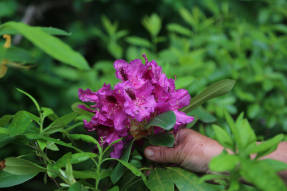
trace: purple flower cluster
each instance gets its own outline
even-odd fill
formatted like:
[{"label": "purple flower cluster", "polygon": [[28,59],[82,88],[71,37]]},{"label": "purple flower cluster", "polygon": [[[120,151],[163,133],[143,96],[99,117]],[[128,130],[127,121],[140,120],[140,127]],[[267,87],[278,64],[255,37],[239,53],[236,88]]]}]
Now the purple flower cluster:
[{"label": "purple flower cluster", "polygon": [[[150,133],[143,128],[149,120],[161,113],[168,111],[173,111],[176,116],[176,124],[174,129],[193,121],[193,117],[187,115],[179,110],[181,108],[188,105],[190,101],[190,96],[186,90],[182,89],[175,90],[175,84],[173,79],[168,79],[162,71],[161,67],[154,61],[149,62],[144,54],[145,61],[144,65],[140,59],[135,59],[129,63],[123,60],[116,60],[114,63],[116,73],[116,77],[121,81],[115,85],[113,90],[110,85],[104,84],[102,88],[96,92],[93,92],[89,89],[85,90],[79,89],[79,97],[81,101],[94,103],[89,108],[81,107],[86,110],[94,113],[94,115],[90,121],[84,121],[85,127],[90,131],[97,131],[101,144],[104,146],[108,145],[122,137],[133,138],[138,139]],[[123,140],[113,145],[113,150],[111,153],[111,157],[116,158],[120,157],[124,144],[124,140]],[[161,130],[155,127],[156,132]]]}]

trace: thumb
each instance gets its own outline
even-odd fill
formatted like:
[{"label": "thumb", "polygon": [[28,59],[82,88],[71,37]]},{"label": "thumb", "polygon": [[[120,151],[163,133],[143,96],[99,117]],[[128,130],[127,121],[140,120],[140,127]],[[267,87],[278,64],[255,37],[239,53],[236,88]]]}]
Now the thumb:
[{"label": "thumb", "polygon": [[170,148],[162,146],[150,146],[146,148],[144,152],[145,156],[150,160],[163,163],[179,163],[180,161],[180,156],[176,149],[174,148]]}]

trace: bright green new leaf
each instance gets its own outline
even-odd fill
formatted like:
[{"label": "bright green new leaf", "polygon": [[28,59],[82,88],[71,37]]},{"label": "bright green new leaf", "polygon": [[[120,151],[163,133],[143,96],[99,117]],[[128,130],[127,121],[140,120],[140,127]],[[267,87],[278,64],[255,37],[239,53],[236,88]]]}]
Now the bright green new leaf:
[{"label": "bright green new leaf", "polygon": [[232,149],[233,147],[233,143],[232,139],[228,133],[220,127],[216,125],[211,126],[213,127],[216,137],[216,138],[219,142],[222,145],[226,148],[228,148]]},{"label": "bright green new leaf", "polygon": [[21,184],[31,179],[37,175],[38,174],[36,171],[36,173],[21,175],[17,175],[9,173],[4,171],[0,171],[0,188],[6,188]]},{"label": "bright green new leaf", "polygon": [[266,166],[268,166],[274,170],[275,172],[279,172],[285,170],[287,170],[287,164],[281,161],[270,159],[265,159],[260,161],[266,163]]},{"label": "bright green new leaf", "polygon": [[173,32],[183,35],[187,36],[191,36],[192,35],[192,31],[187,28],[175,23],[171,23],[167,25],[167,29],[171,32]]},{"label": "bright green new leaf", "polygon": [[145,18],[144,16],[143,22],[142,20],[143,25],[151,35],[151,36],[156,37],[159,33],[161,29],[161,21],[160,17],[156,14],[152,14],[150,17],[146,16]]},{"label": "bright green new leaf", "polygon": [[229,92],[233,87],[235,83],[235,81],[234,80],[226,79],[215,83],[209,86],[199,94],[192,98],[190,102],[190,105],[182,109],[184,110],[181,111],[187,112],[191,111],[191,110],[207,101],[208,100],[216,97],[221,96]]},{"label": "bright green new leaf", "polygon": [[131,37],[127,37],[126,40],[129,44],[142,47],[149,48],[151,47],[151,43],[147,40],[143,38],[135,36],[129,36]]},{"label": "bright green new leaf", "polygon": [[11,30],[16,31],[32,42],[35,45],[54,58],[62,62],[78,68],[81,69],[89,69],[89,66],[86,60],[78,53],[73,50],[66,44],[59,39],[50,35],[42,30],[42,29],[35,27],[29,26],[23,23],[12,22],[8,22],[6,23],[1,25],[0,28],[0,34],[4,29],[6,33],[8,31],[6,30]]},{"label": "bright green new leaf", "polygon": [[36,174],[40,172],[44,172],[45,170],[44,168],[30,161],[24,159],[18,158],[14,158],[10,157],[12,158],[6,158],[5,161],[5,166],[6,166],[3,170],[11,174],[20,175],[25,175]]},{"label": "bright green new leaf", "polygon": [[[33,27],[39,29],[47,33],[47,34],[54,35],[65,36],[69,36],[72,34],[60,29],[52,27]],[[15,29],[11,28],[5,28],[0,31],[0,35],[8,34],[13,35],[21,34],[21,32]]]},{"label": "bright green new leaf", "polygon": [[256,141],[256,136],[247,119],[243,119],[241,120],[237,120],[236,125],[237,131],[239,136],[239,140],[240,142],[238,144],[239,150],[246,149],[248,147],[252,147],[250,146],[255,145]]},{"label": "bright green new leaf", "polygon": [[268,140],[260,143],[260,144],[255,145],[249,149],[247,150],[248,154],[253,154],[257,153],[257,158],[264,156],[272,152],[276,149],[278,144],[283,140],[284,136],[283,134],[280,134]]},{"label": "bright green new leaf", "polygon": [[213,158],[212,159],[209,164],[209,167],[211,171],[220,172],[230,171],[234,169],[239,162],[239,158],[235,155],[229,155],[224,152],[219,155]]},{"label": "bright green new leaf", "polygon": [[164,113],[163,113],[159,115],[154,118],[147,124],[145,128],[147,129],[153,126],[161,127],[163,129],[167,130],[167,131],[172,129],[174,126],[176,122],[176,117],[173,111],[169,111]]},{"label": "bright green new leaf", "polygon": [[263,191],[286,191],[287,189],[287,188],[283,182],[272,168],[271,168],[263,161],[259,161],[241,160],[241,164],[240,173],[243,178],[247,181],[253,184],[258,188]]},{"label": "bright green new leaf", "polygon": [[152,145],[158,146],[162,146],[173,147],[174,145],[175,138],[174,140],[174,135],[167,132],[165,133],[163,133],[152,135],[147,138],[149,143]]}]

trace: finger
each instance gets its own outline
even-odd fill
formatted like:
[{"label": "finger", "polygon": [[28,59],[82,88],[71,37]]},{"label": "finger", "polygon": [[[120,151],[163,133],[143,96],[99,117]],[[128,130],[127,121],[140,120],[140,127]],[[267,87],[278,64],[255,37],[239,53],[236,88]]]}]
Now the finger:
[{"label": "finger", "polygon": [[147,159],[148,158],[150,160],[163,163],[180,163],[180,156],[175,148],[171,148],[160,146],[150,146],[145,149],[144,153]]}]

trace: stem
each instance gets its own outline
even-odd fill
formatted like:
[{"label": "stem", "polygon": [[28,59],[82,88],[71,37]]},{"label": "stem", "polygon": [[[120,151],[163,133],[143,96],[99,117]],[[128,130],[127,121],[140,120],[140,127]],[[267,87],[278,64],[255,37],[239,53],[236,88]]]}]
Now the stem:
[{"label": "stem", "polygon": [[100,172],[101,168],[101,165],[103,161],[102,162],[103,155],[102,151],[101,153],[99,153],[98,163],[96,172],[97,176],[96,183],[95,187],[96,191],[99,191],[99,189],[98,189],[101,178],[101,170]]}]

